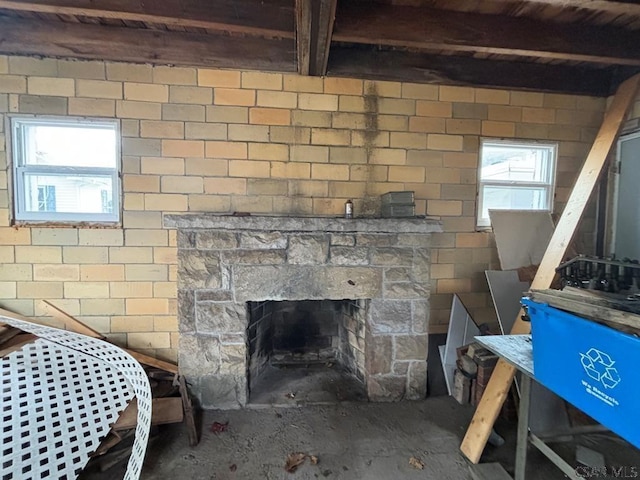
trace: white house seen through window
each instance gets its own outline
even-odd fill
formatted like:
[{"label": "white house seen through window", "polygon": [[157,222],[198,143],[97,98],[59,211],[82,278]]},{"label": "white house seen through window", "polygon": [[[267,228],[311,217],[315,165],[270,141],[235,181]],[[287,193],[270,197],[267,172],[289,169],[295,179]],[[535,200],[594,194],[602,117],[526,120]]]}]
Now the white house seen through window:
[{"label": "white house seen through window", "polygon": [[483,140],[481,144],[477,222],[480,227],[490,226],[489,209],[536,210],[552,210],[557,145],[534,142]]},{"label": "white house seen through window", "polygon": [[82,119],[57,119],[13,118],[11,122],[12,136],[14,195],[14,217],[19,221],[117,222],[119,218],[119,154],[118,123],[111,121],[98,121]]}]

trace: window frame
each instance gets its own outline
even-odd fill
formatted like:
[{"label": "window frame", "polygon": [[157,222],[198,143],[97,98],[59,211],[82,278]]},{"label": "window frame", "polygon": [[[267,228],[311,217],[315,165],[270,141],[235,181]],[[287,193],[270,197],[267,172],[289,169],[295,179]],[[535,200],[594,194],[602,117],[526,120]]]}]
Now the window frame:
[{"label": "window frame", "polygon": [[[118,226],[121,221],[121,197],[122,193],[121,178],[122,165],[121,160],[121,134],[120,121],[116,119],[85,117],[74,117],[30,116],[10,115],[7,120],[7,127],[10,132],[8,150],[9,160],[8,167],[12,180],[10,184],[12,188],[12,220],[14,224],[44,224],[48,223],[61,224],[100,224]],[[26,143],[24,139],[24,126],[73,126],[84,128],[112,128],[115,133],[115,167],[79,167],[26,164]],[[26,211],[26,191],[25,178],[26,174],[53,176],[111,176],[113,209],[111,213],[58,212],[44,211]]]},{"label": "window frame", "polygon": [[[490,218],[485,218],[481,216],[483,210],[484,190],[485,186],[532,188],[545,188],[546,194],[548,209],[523,209],[533,211],[553,211],[555,196],[555,187],[558,158],[558,143],[554,142],[522,139],[486,138],[480,138],[478,170],[478,187],[476,217],[476,230],[489,230],[492,228]],[[486,145],[501,145],[513,147],[531,147],[546,148],[550,149],[548,173],[550,181],[546,182],[507,180],[491,180],[487,181],[482,179],[483,155],[483,150]]]}]

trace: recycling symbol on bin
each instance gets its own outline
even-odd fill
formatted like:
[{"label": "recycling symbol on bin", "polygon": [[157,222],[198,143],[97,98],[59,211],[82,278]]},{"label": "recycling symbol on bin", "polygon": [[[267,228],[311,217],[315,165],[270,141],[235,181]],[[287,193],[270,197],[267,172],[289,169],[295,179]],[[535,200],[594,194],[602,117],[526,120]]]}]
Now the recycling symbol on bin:
[{"label": "recycling symbol on bin", "polygon": [[616,368],[614,368],[615,361],[606,353],[591,347],[585,354],[580,353],[582,366],[588,375],[595,380],[601,382],[604,387],[611,389],[617,386],[621,379]]}]

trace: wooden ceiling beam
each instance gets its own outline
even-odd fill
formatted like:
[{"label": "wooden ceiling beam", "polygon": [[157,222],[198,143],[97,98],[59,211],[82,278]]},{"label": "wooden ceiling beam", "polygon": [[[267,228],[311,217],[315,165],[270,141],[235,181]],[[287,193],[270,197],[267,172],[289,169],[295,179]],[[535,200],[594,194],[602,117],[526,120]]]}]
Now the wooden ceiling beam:
[{"label": "wooden ceiling beam", "polygon": [[162,24],[175,27],[200,28],[208,30],[274,38],[294,38],[293,8],[293,0],[274,0],[268,3],[258,0],[219,0],[215,2],[196,0],[168,0],[141,2],[118,0],[0,0],[0,9],[29,13],[64,15],[71,15],[83,17]]},{"label": "wooden ceiling beam", "polygon": [[439,10],[432,8],[377,4],[362,4],[350,2],[340,5],[332,40],[340,42],[389,46],[435,51],[492,54],[616,65],[640,66],[640,49],[634,47],[640,43],[640,33],[617,28],[552,23],[518,17]]},{"label": "wooden ceiling beam", "polygon": [[322,76],[326,71],[336,12],[337,0],[296,0],[296,38],[298,58],[298,73],[303,75]]},{"label": "wooden ceiling beam", "polygon": [[[369,47],[353,47],[341,45],[333,45],[328,67],[328,75],[335,76],[449,85],[483,86],[487,87],[604,96],[611,94],[613,78],[619,79],[619,69],[614,67],[603,69],[509,61],[489,60],[401,51],[380,50]],[[639,70],[625,68],[623,73],[628,76]]]},{"label": "wooden ceiling beam", "polygon": [[51,22],[14,18],[0,15],[0,54],[33,55],[146,63],[250,69],[287,72],[295,70],[293,41],[289,39],[267,39],[255,37],[234,37],[226,35],[202,34],[137,29],[75,23]]}]

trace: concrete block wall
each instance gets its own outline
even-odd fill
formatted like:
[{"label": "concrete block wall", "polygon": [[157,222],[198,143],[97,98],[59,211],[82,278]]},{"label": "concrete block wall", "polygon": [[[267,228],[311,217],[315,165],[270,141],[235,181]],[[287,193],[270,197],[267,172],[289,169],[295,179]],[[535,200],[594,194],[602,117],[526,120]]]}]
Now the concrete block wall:
[{"label": "concrete block wall", "polygon": [[[353,197],[356,214],[376,214],[378,195],[395,190],[415,190],[418,213],[441,218],[445,233],[434,234],[430,331],[445,331],[453,292],[460,294],[479,322],[495,318],[482,271],[498,266],[492,233],[475,231],[478,151],[480,137],[551,140],[560,143],[555,208],[560,212],[602,119],[606,100],[582,96],[334,78],[314,78],[271,73],[0,56],[0,246],[0,306],[28,315],[40,315],[39,299],[47,299],[123,344],[170,360],[177,357],[176,290],[176,234],[161,227],[164,212],[242,212],[294,215],[340,215],[346,200]],[[123,204],[122,225],[118,228],[10,227],[10,197],[8,187],[5,117],[14,114],[118,118],[121,122]],[[593,228],[592,218],[582,223],[586,239]]]}]

